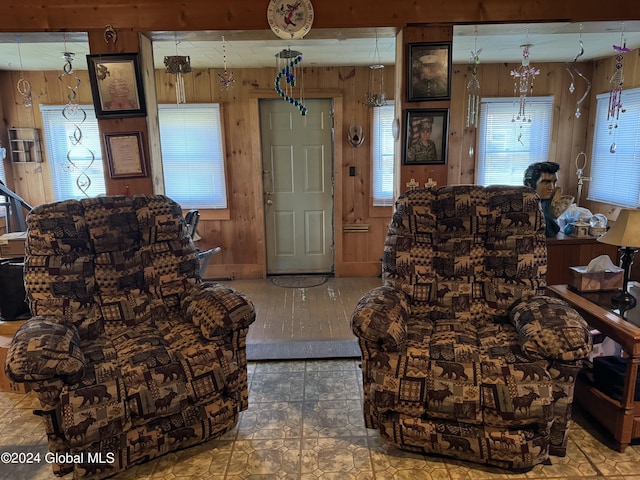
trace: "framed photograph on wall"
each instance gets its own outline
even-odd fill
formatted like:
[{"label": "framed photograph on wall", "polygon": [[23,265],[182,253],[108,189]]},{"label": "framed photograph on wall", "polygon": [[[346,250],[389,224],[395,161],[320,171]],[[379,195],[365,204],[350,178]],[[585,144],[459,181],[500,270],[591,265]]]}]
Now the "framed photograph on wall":
[{"label": "framed photograph on wall", "polygon": [[117,133],[108,133],[104,134],[105,147],[110,174],[111,178],[146,177],[146,167],[142,142],[142,132],[119,132]]},{"label": "framed photograph on wall", "polygon": [[452,55],[451,50],[451,41],[443,43],[410,43],[407,47],[407,101],[412,102],[435,100],[450,100]]},{"label": "framed photograph on wall", "polygon": [[447,144],[448,109],[414,109],[406,111],[405,132],[405,144],[403,162],[406,165],[446,164]]},{"label": "framed photograph on wall", "polygon": [[109,118],[118,118],[146,116],[146,108],[138,53],[125,53],[123,54],[109,54],[87,55],[88,72],[90,81],[96,116],[100,119]]}]

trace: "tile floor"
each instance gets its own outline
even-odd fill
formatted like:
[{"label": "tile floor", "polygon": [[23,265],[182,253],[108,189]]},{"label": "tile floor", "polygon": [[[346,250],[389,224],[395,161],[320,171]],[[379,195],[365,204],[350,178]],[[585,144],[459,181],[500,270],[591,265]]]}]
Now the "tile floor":
[{"label": "tile floor", "polygon": [[[614,451],[606,434],[576,407],[569,443],[568,455],[563,458],[552,457],[551,465],[540,465],[523,475],[443,458],[425,457],[396,450],[380,442],[376,432],[364,428],[361,411],[361,376],[356,359],[249,362],[250,408],[242,414],[237,427],[222,438],[153,460],[114,477],[121,479],[167,479],[258,480],[295,479],[368,480],[372,479],[443,480],[502,478],[507,479],[574,479],[579,478],[640,479],[640,445],[628,447],[624,453]],[[39,405],[33,395],[0,393],[0,451],[47,452],[40,419],[30,412]],[[49,466],[43,463],[11,468],[0,464],[0,479],[53,479]]]}]

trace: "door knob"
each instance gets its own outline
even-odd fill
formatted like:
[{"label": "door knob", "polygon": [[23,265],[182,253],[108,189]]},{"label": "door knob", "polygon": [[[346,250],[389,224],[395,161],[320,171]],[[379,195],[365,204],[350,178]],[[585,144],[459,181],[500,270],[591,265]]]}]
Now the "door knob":
[{"label": "door knob", "polygon": [[271,205],[273,204],[273,200],[270,199],[269,198],[266,202],[267,205]]}]

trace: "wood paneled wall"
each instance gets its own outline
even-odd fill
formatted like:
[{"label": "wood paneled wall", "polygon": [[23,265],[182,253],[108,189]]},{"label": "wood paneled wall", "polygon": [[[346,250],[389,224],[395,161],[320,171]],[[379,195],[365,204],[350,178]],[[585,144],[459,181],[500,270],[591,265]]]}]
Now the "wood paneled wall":
[{"label": "wood paneled wall", "polygon": [[[207,276],[213,278],[262,278],[266,273],[262,201],[260,145],[257,112],[258,98],[277,98],[273,90],[274,68],[234,70],[235,86],[227,91],[221,90],[217,75],[219,70],[196,70],[185,78],[187,102],[219,102],[222,106],[230,210],[222,215],[204,211],[198,231],[203,238],[199,245],[201,249],[220,244],[223,252],[213,257]],[[391,209],[370,207],[371,187],[369,143],[372,113],[362,102],[368,85],[369,68],[365,67],[306,67],[304,81],[306,97],[335,98],[340,108],[336,112],[335,157],[335,262],[336,274],[342,276],[374,276],[380,273],[380,259]],[[578,92],[571,94],[568,89],[570,78],[562,63],[538,63],[532,57],[532,63],[542,71],[535,81],[534,95],[554,95],[554,115],[550,158],[561,164],[559,184],[566,193],[576,194],[577,181],[574,162],[579,151],[590,153],[594,95],[608,90],[608,79],[613,70],[613,59],[581,64],[581,72],[592,79],[593,91],[582,107],[583,115],[577,120],[574,115]],[[471,66],[454,64],[450,108],[449,143],[446,171],[448,184],[473,183],[475,179],[475,156],[468,156],[471,143],[477,152],[476,131],[465,127],[465,93]],[[19,72],[0,72],[0,103],[3,107],[4,129],[11,126],[43,128],[38,109],[27,110],[23,107],[14,87],[20,76]],[[33,205],[52,200],[48,160],[41,164],[13,165],[12,177],[15,190]],[[479,64],[478,73],[483,96],[512,97],[513,80],[509,73],[516,64]],[[34,88],[34,104],[66,104],[66,94],[56,72],[23,72]],[[158,103],[175,102],[174,77],[161,71],[155,71]],[[625,73],[625,87],[639,86],[638,50],[627,54]],[[346,130],[351,123],[361,123],[367,141],[359,148],[350,147],[346,138]],[[91,103],[91,95],[86,72],[77,72],[81,80],[79,95],[80,103]],[[387,67],[385,82],[390,97],[394,91],[394,67]],[[416,172],[423,183],[431,172],[426,169]],[[599,205],[594,211],[608,211],[611,206]],[[348,172],[352,165],[357,175],[350,177]]]}]

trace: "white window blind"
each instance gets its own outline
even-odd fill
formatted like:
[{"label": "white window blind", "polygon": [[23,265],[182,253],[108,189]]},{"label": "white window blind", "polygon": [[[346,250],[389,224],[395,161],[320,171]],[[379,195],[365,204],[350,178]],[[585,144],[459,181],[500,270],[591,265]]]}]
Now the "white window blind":
[{"label": "white window blind", "polygon": [[[609,93],[597,95],[597,103],[591,168],[590,172],[591,180],[588,187],[588,199],[625,207],[638,207],[640,203],[640,89],[623,90],[621,100],[625,112],[621,112],[617,121],[613,120],[607,120]],[[613,127],[617,122],[617,127]]]},{"label": "white window blind", "polygon": [[384,105],[384,106],[373,108],[372,158],[373,206],[393,206],[394,157],[394,140],[392,132],[392,126],[394,118],[394,105]]},{"label": "white window blind", "polygon": [[[3,160],[1,154],[0,157],[0,179],[6,186],[6,177],[4,164],[5,160],[4,159]],[[0,218],[5,217],[6,215],[6,210],[8,210],[4,207],[0,207]],[[3,196],[0,196],[0,201],[3,201],[7,198]],[[9,152],[7,147],[6,151],[6,155],[9,156]]]},{"label": "white window blind", "polygon": [[93,106],[83,105],[68,114],[66,119],[62,114],[63,106],[48,106],[41,105],[40,110],[42,114],[46,149],[52,177],[54,200],[77,199],[102,195],[106,193],[104,173],[98,125]]},{"label": "white window blind", "polygon": [[514,98],[482,98],[480,108],[478,149],[477,156],[477,183],[483,185],[522,185],[525,171],[528,165],[535,162],[548,161],[550,135],[552,122],[553,97],[531,97],[527,100],[526,111],[527,118],[531,117],[531,123],[516,119],[518,104],[514,105]]},{"label": "white window blind", "polygon": [[178,202],[184,208],[199,208],[222,209],[227,208],[227,200],[222,133],[219,104],[173,104],[171,105],[159,105],[159,121],[165,189],[166,195]]}]

